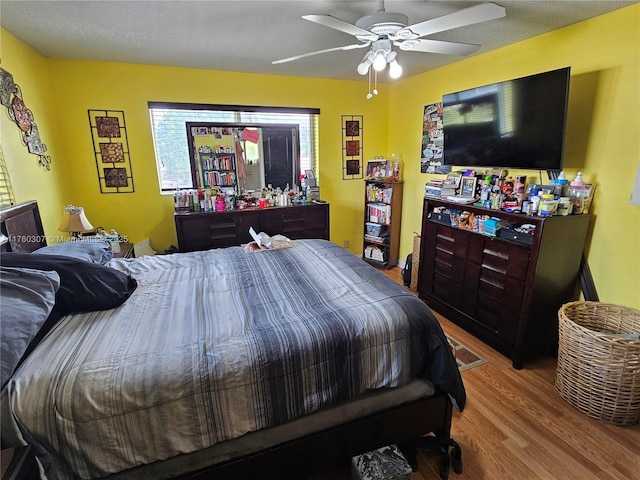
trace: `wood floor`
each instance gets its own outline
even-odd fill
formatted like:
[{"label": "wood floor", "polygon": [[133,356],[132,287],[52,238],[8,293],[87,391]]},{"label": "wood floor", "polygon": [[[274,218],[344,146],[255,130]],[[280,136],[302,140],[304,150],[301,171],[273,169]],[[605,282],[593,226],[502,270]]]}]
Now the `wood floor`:
[{"label": "wood floor", "polygon": [[[613,426],[588,417],[572,407],[561,398],[554,388],[556,358],[545,358],[525,364],[522,370],[513,369],[509,360],[456,325],[438,315],[443,330],[488,360],[486,364],[464,371],[462,375],[468,399],[464,413],[453,412],[452,436],[461,446],[463,458],[463,473],[458,475],[451,471],[450,480],[578,480],[599,479],[640,480],[640,425],[629,427]],[[438,479],[438,456],[427,451],[419,454],[419,471],[412,474],[412,480]],[[349,471],[333,472],[315,477],[319,479],[350,479]],[[400,268],[395,268],[386,274],[402,285]]]}]

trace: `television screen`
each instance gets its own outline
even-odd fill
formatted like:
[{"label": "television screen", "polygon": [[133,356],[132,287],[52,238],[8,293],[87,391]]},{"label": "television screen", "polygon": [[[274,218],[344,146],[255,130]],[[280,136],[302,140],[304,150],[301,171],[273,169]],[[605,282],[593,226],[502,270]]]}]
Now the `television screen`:
[{"label": "television screen", "polygon": [[548,170],[560,170],[562,166],[570,67],[443,95],[443,125],[444,135],[443,160],[445,164],[472,167],[497,167]]}]

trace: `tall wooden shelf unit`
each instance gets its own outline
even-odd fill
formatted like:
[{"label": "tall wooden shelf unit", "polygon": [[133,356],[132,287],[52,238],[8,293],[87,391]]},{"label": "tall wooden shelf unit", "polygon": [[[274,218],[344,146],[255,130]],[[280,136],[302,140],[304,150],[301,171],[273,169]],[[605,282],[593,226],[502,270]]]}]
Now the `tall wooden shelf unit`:
[{"label": "tall wooden shelf unit", "polygon": [[[564,303],[577,299],[577,282],[590,219],[590,215],[554,216],[545,218],[509,213],[434,199],[425,199],[424,204],[418,279],[418,295],[433,309],[511,358],[514,368],[521,369],[524,360],[535,355],[555,353],[558,346],[558,331],[557,312]],[[433,213],[434,207],[468,211],[478,215],[489,215],[514,223],[535,224],[535,234],[530,245],[505,238],[492,237],[467,229],[452,227],[447,218]]]},{"label": "tall wooden shelf unit", "polygon": [[374,266],[388,269],[396,266],[398,262],[400,238],[400,229],[402,210],[403,184],[399,181],[394,181],[367,179],[365,183],[365,193],[363,259]]}]

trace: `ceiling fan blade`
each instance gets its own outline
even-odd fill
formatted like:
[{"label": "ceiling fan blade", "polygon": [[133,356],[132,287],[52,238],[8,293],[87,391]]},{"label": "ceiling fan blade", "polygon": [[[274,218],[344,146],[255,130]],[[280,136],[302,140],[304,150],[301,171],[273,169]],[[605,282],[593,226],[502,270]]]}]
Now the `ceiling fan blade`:
[{"label": "ceiling fan blade", "polygon": [[371,42],[365,42],[367,43],[349,45],[345,46],[337,47],[316,51],[287,58],[274,61],[272,61],[272,64],[279,64],[288,62],[315,55],[336,51],[344,51],[356,49],[363,48],[370,46]]},{"label": "ceiling fan blade", "polygon": [[408,40],[401,42],[394,42],[402,51],[414,51],[449,55],[464,56],[476,52],[480,47],[481,45],[454,42],[424,39],[418,39],[414,40]]},{"label": "ceiling fan blade", "polygon": [[330,15],[303,15],[302,18],[319,24],[327,27],[332,28],[365,40],[375,41],[378,37],[378,36],[368,31]]},{"label": "ceiling fan blade", "polygon": [[507,14],[504,7],[491,3],[485,3],[471,7],[446,15],[415,24],[402,29],[396,33],[396,37],[401,38],[412,38],[407,34],[412,33],[420,37],[444,31],[478,23],[503,17]]}]

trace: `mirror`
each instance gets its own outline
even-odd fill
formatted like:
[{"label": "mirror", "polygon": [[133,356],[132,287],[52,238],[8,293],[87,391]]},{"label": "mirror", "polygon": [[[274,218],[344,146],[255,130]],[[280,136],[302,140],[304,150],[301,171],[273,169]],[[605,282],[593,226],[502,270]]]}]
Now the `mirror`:
[{"label": "mirror", "polygon": [[194,183],[199,188],[209,188],[214,187],[221,190],[232,190],[238,192],[245,190],[253,191],[262,189],[270,185],[274,188],[280,187],[284,190],[287,185],[291,188],[299,184],[299,154],[300,150],[298,125],[282,124],[262,124],[198,122],[186,122],[192,175]]}]

